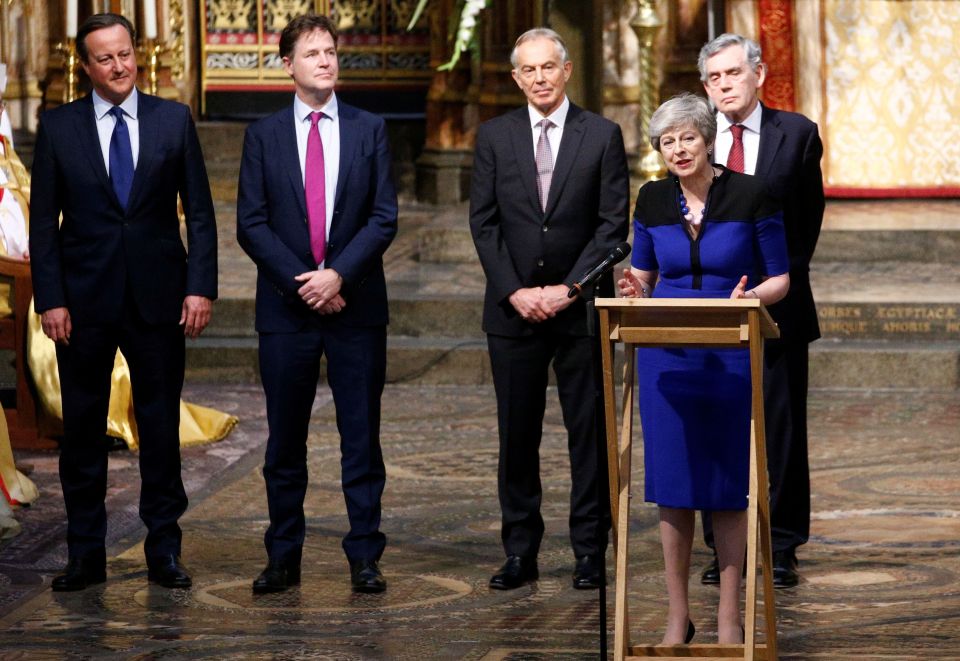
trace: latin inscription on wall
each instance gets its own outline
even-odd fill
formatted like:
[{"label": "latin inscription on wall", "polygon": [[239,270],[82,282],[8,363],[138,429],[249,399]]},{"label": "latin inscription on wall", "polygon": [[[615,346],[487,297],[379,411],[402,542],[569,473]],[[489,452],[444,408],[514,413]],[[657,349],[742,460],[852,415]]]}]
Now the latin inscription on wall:
[{"label": "latin inscription on wall", "polygon": [[852,304],[846,305],[820,304],[817,309],[823,337],[867,339],[905,339],[923,341],[960,340],[960,306],[949,304]]}]

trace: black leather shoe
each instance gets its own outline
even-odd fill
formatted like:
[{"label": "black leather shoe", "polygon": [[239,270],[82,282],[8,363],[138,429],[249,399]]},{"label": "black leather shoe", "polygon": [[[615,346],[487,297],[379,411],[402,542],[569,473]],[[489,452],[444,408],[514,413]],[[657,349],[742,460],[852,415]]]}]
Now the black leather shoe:
[{"label": "black leather shoe", "polygon": [[180,560],[178,556],[172,554],[148,560],[148,579],[151,583],[155,583],[167,588],[190,588],[192,584],[192,579]]},{"label": "black leather shoe", "polygon": [[703,585],[716,585],[720,583],[720,573],[718,559],[715,553],[711,562],[702,572],[700,580]]},{"label": "black leather shoe", "polygon": [[536,558],[527,558],[520,556],[510,555],[496,574],[492,576],[489,582],[489,588],[503,590],[515,589],[528,582],[537,580],[539,576]]},{"label": "black leather shoe", "polygon": [[573,574],[573,587],[580,590],[595,589],[599,589],[604,578],[601,576],[600,565],[600,558],[595,555],[584,555],[576,558],[575,568]]},{"label": "black leather shoe", "polygon": [[266,567],[253,582],[252,587],[253,593],[260,594],[280,592],[299,584],[301,572],[299,566],[293,566],[271,560]]},{"label": "black leather shoe", "polygon": [[773,567],[772,574],[773,584],[775,588],[786,588],[795,587],[799,582],[799,575],[797,569],[798,564],[795,554],[792,550],[774,552],[773,557]]},{"label": "black leather shoe", "polygon": [[82,590],[91,585],[104,583],[106,579],[105,561],[79,558],[70,558],[64,572],[54,577],[51,586],[54,592],[65,592]]},{"label": "black leather shoe", "polygon": [[351,562],[351,581],[353,592],[370,593],[381,593],[386,590],[387,584],[380,569],[376,560],[360,559]]}]

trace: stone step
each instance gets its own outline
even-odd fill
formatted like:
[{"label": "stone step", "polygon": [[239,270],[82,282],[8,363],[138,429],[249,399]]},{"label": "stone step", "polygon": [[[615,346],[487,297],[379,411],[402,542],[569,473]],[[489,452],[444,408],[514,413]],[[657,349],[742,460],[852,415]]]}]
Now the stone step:
[{"label": "stone step", "polygon": [[[960,252],[960,229],[878,230],[834,230],[826,229],[821,232],[813,264],[813,269],[820,263],[841,261],[874,262],[924,261],[932,263],[953,263]],[[438,222],[424,229],[419,241],[421,258],[425,261],[441,263],[458,263],[476,259],[476,253],[468,225],[468,214],[450,214],[450,220],[456,220],[456,224],[449,222]]]},{"label": "stone step", "polygon": [[[937,343],[821,340],[810,346],[810,384],[811,388],[899,389],[906,388],[948,390],[960,390],[960,344],[944,342]],[[388,340],[387,381],[393,383],[444,385],[470,385],[491,384],[491,380],[486,341],[481,338],[418,338],[391,336]],[[257,341],[255,337],[231,338],[212,338],[206,337],[187,343],[187,377],[192,380],[228,383],[255,383],[258,379]]]},{"label": "stone step", "polygon": [[[814,264],[834,262],[900,262],[955,263],[960,250],[960,200],[934,200],[916,201],[894,200],[864,202],[831,200],[827,204],[823,227],[817,247]],[[426,262],[455,263],[477,259],[467,221],[470,213],[466,204],[448,209],[436,216],[433,222],[422,230],[419,240],[421,259]]]},{"label": "stone step", "polygon": [[[921,265],[877,275],[876,269],[855,268],[850,265],[836,265],[826,273],[814,272],[813,284],[823,337],[827,339],[887,340],[894,341],[960,341],[960,267],[933,269]],[[462,338],[481,338],[483,276],[478,265],[460,268],[460,275],[469,279],[472,288],[448,287],[452,271],[436,265],[426,265],[409,277],[426,279],[422,284],[392,280],[388,283],[391,323],[388,329],[391,335],[414,337]],[[254,335],[253,268],[250,264],[243,273],[248,293],[237,297],[226,296],[217,302],[207,335],[215,337],[245,337]],[[936,271],[949,281],[940,285],[934,278],[923,278],[923,271]],[[237,294],[244,287],[237,285],[232,288]],[[230,285],[224,282],[220,289],[227,289]]]}]

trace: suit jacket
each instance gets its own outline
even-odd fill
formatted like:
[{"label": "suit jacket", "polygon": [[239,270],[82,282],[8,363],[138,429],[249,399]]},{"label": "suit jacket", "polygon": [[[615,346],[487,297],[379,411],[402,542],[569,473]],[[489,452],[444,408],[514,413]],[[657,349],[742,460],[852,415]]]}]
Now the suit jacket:
[{"label": "suit jacket", "polygon": [[258,266],[256,305],[256,328],[258,332],[297,332],[309,322],[365,326],[386,325],[389,319],[382,257],[397,232],[398,210],[384,119],[338,100],[340,131],[340,161],[333,213],[324,265],[337,271],[343,278],[341,294],[347,304],[340,313],[323,317],[304,304],[297,292],[301,285],[294,276],[317,269],[311,253],[304,186],[296,139],[295,119],[293,105],[250,125],[246,131],[239,180],[237,230],[239,243]]},{"label": "suit jacket", "polygon": [[[40,119],[32,173],[30,250],[36,312],[67,306],[74,326],[119,321],[127,297],[133,300],[143,319],[152,324],[178,323],[185,295],[200,295],[214,300],[217,296],[217,236],[213,205],[201,149],[189,107],[138,92],[139,155],[126,212],[121,206],[113,190],[101,151],[91,95],[44,113]],[[177,194],[181,197],[186,218],[188,254],[181,239],[177,208]]]},{"label": "suit jacket", "polygon": [[814,253],[822,223],[825,205],[822,175],[820,165],[823,149],[816,124],[800,114],[778,110],[762,106],[759,152],[755,174],[766,181],[769,192],[782,204],[790,264],[791,287],[786,297],[770,307],[771,314],[780,327],[782,339],[809,342],[820,337],[819,324],[809,279],[809,265]]},{"label": "suit jacket", "polygon": [[[534,150],[528,108],[523,107],[482,124],[477,133],[470,201],[470,228],[487,279],[482,328],[489,334],[519,336],[544,331],[583,335],[588,332],[583,297],[548,321],[533,325],[523,320],[507,299],[519,288],[563,284],[570,286],[626,238],[628,231],[629,175],[620,126],[571,103],[559,147],[545,211],[540,208]],[[605,283],[612,293],[612,277]]]}]

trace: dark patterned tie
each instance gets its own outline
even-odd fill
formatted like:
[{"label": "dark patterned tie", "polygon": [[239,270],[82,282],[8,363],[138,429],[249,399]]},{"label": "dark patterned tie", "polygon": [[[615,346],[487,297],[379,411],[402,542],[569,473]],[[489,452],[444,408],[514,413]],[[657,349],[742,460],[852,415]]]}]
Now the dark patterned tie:
[{"label": "dark patterned tie", "polygon": [[109,172],[112,185],[122,207],[126,210],[132,185],[134,173],[134,166],[129,131],[123,115],[123,110],[118,106],[114,106],[109,112],[115,117],[116,121],[109,147]]},{"label": "dark patterned tie", "polygon": [[548,130],[555,125],[548,119],[543,119],[538,124],[541,128],[540,135],[537,144],[535,161],[536,159],[538,188],[541,210],[545,212],[549,193],[553,170],[553,163],[552,152],[548,136]]},{"label": "dark patterned tie", "polygon": [[744,129],[743,125],[735,124],[730,126],[730,130],[733,137],[732,145],[727,160],[726,167],[730,170],[742,173],[744,172],[744,148],[742,140],[742,136]]}]

